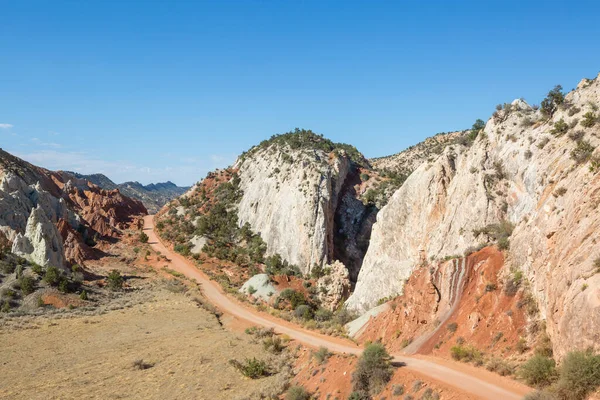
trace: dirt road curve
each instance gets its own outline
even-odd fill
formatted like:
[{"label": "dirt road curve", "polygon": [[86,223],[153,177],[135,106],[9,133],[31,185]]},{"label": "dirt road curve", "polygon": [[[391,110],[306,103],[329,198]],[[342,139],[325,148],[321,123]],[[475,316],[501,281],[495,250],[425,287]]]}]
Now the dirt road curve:
[{"label": "dirt road curve", "polygon": [[[332,351],[342,353],[360,354],[362,349],[350,341],[334,338],[301,328],[252,309],[230,298],[224,294],[215,282],[211,281],[188,260],[165,247],[154,232],[153,216],[146,216],[144,220],[144,230],[149,237],[149,242],[153,249],[159,251],[171,260],[171,268],[200,283],[207,299],[225,313],[250,322],[254,324],[273,328],[278,332],[313,347],[325,346]],[[528,392],[527,388],[507,379],[487,373],[487,371],[459,370],[426,359],[401,356],[394,356],[394,362],[404,363],[405,367],[479,397],[483,399],[496,400],[504,399],[511,400],[521,399]]]}]

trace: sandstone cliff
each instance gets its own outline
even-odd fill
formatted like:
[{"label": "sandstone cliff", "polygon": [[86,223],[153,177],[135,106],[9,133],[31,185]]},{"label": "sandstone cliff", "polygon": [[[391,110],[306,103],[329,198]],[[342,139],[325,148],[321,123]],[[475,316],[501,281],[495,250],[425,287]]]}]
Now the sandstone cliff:
[{"label": "sandstone cliff", "polygon": [[600,200],[600,177],[597,172],[600,160],[595,149],[600,144],[598,114],[600,99],[600,79],[582,81],[565,99],[549,96],[545,114],[521,100],[499,107],[482,131],[472,134],[473,143],[463,142],[446,147],[437,158],[418,167],[378,214],[355,290],[346,304],[351,308],[365,310],[375,305],[382,298],[402,293],[405,282],[417,267],[446,257],[468,253],[481,242],[497,241],[506,251],[505,271],[511,268],[522,272],[539,307],[539,318],[547,320],[547,329],[557,353],[561,356],[568,348],[600,347],[600,259],[596,247],[600,233],[600,215],[596,210]]},{"label": "sandstone cliff", "polygon": [[0,150],[0,231],[10,244],[13,252],[44,266],[48,265],[65,266],[69,264],[82,264],[93,252],[92,247],[99,241],[120,236],[120,230],[133,221],[133,216],[145,214],[146,210],[141,203],[121,195],[118,190],[106,191],[84,180],[39,168]]},{"label": "sandstone cliff", "polygon": [[[297,130],[286,134],[273,136],[240,156],[233,167],[225,171],[212,173],[185,195],[165,208],[158,218],[165,222],[163,236],[181,248],[197,249],[192,243],[201,242],[202,235],[208,237],[205,253],[242,264],[261,263],[263,257],[279,256],[276,269],[296,267],[303,273],[308,273],[315,265],[322,266],[335,260],[341,260],[348,269],[351,278],[356,279],[367,244],[376,209],[364,205],[358,198],[357,188],[361,186],[361,171],[370,168],[367,160],[353,147],[332,142],[310,131]],[[251,247],[250,252],[244,250],[232,251],[232,247]],[[233,232],[231,222],[245,233]]]},{"label": "sandstone cliff", "polygon": [[[356,241],[365,220],[369,214],[365,206],[359,201],[348,182],[357,179],[358,164],[367,163],[360,155],[354,157],[343,149],[336,149],[335,145],[319,146],[325,140],[307,133],[297,132],[293,134],[300,138],[306,134],[307,140],[299,145],[283,136],[258,146],[239,159],[234,168],[238,169],[242,194],[238,210],[240,224],[249,223],[253,230],[259,233],[267,245],[267,255],[278,254],[285,260],[299,267],[304,272],[308,272],[315,265],[322,265],[333,260],[337,245],[346,251],[358,253],[346,260],[348,264],[362,260],[363,253],[358,248]],[[350,268],[357,272],[361,265],[354,265]],[[346,240],[336,242],[342,234]]]}]

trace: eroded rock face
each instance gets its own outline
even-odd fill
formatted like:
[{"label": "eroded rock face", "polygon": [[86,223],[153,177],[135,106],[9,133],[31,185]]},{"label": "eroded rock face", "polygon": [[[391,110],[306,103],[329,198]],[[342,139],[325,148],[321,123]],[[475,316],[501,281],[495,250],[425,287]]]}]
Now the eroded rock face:
[{"label": "eroded rock face", "polygon": [[[424,257],[443,257],[447,255],[462,254],[466,248],[476,243],[471,230],[496,220],[500,217],[486,196],[486,190],[483,184],[477,184],[470,171],[473,166],[483,164],[486,157],[486,151],[482,149],[469,158],[460,156],[463,149],[449,146],[433,165],[424,165],[415,171],[378,214],[371,235],[370,245],[363,261],[355,291],[347,303],[352,308],[364,311],[377,303],[379,299],[401,292],[405,280],[409,278],[414,268],[422,263]],[[455,178],[466,170],[465,182]]]},{"label": "eroded rock face", "polygon": [[120,237],[120,230],[133,221],[134,216],[147,213],[143,205],[120,194],[118,190],[106,191],[85,181],[71,177],[67,180],[63,175],[34,166],[20,159],[0,150],[0,232],[11,244],[12,251],[44,266],[52,265],[65,267],[69,264],[82,264],[93,252],[85,243],[86,240]]},{"label": "eroded rock face", "polygon": [[158,212],[160,208],[173,199],[185,193],[190,187],[180,187],[169,181],[162,183],[143,185],[138,182],[127,182],[119,184],[115,183],[103,174],[82,175],[74,172],[66,171],[60,171],[60,175],[66,180],[78,181],[83,183],[83,188],[86,189],[89,182],[105,190],[111,191],[117,189],[125,196],[141,201],[150,213],[154,214]]},{"label": "eroded rock face", "polygon": [[39,205],[31,211],[28,220],[26,230],[24,235],[18,233],[12,247],[12,252],[41,265],[45,266],[49,265],[58,266],[64,266],[65,262],[64,257],[64,251],[61,237],[56,227],[47,217],[45,213]]},{"label": "eroded rock face", "polygon": [[94,257],[94,252],[85,242],[81,234],[75,230],[73,228],[69,223],[64,220],[59,220],[57,227],[63,242],[65,260],[71,264],[75,264],[84,265],[85,261]]},{"label": "eroded rock face", "polygon": [[236,165],[240,179],[240,188],[243,193],[238,209],[239,224],[249,223],[254,232],[258,232],[267,245],[267,255],[278,254],[285,260],[297,266],[306,274],[316,264],[321,265],[330,261],[333,255],[333,246],[334,216],[338,203],[338,198],[343,184],[351,168],[351,162],[347,157],[328,154],[319,150],[282,150],[272,146],[255,151],[250,157],[240,160]]},{"label": "eroded rock face", "polygon": [[[347,303],[348,307],[363,311],[375,305],[380,298],[398,294],[403,290],[404,282],[423,261],[463,254],[468,247],[476,245],[486,237],[474,237],[473,230],[505,219],[515,225],[505,266],[521,269],[530,283],[540,309],[540,318],[546,319],[548,332],[559,357],[569,348],[600,347],[600,276],[593,261],[598,257],[596,249],[600,234],[600,213],[596,210],[600,200],[600,176],[589,161],[595,147],[599,146],[598,131],[600,124],[585,128],[580,122],[588,112],[597,114],[595,107],[600,104],[600,84],[597,80],[586,82],[565,97],[568,107],[560,109],[548,120],[521,100],[514,101],[510,109],[499,111],[488,121],[484,130],[470,147],[458,144],[447,147],[435,161],[420,166],[378,214],[355,290]],[[567,124],[566,134],[560,131],[561,119]]]},{"label": "eroded rock face", "polygon": [[338,307],[348,295],[351,289],[351,285],[349,277],[349,273],[345,265],[338,261],[336,261],[331,264],[324,267],[330,270],[330,273],[318,279],[317,283],[318,295],[322,307],[326,308],[332,311],[336,310]]},{"label": "eroded rock face", "polygon": [[431,354],[449,358],[451,348],[459,337],[466,343],[485,350],[488,355],[508,357],[512,354],[518,354],[516,344],[527,335],[526,309],[518,306],[523,300],[524,290],[508,291],[502,276],[504,257],[495,247],[491,246],[461,258],[418,266],[405,285],[403,294],[385,303],[387,310],[372,318],[355,337],[359,342],[381,340],[391,352]]}]

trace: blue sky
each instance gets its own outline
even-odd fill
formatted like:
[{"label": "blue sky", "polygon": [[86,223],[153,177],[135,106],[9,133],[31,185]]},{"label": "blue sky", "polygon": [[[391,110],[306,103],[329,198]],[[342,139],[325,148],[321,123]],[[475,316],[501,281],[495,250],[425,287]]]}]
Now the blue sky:
[{"label": "blue sky", "polygon": [[571,90],[584,77],[595,77],[600,70],[600,53],[598,49],[600,2],[552,1],[342,1],[99,1],[0,1],[0,146],[34,163],[53,169],[72,169],[84,173],[103,172],[116,181],[138,180],[144,183],[168,180],[188,185],[202,178],[211,168],[228,166],[239,153],[269,136],[299,127],[314,130],[334,140],[353,144],[370,158],[400,151],[432,134],[469,127],[476,118],[488,119],[497,104],[521,97],[538,104],[550,88],[558,83]]}]

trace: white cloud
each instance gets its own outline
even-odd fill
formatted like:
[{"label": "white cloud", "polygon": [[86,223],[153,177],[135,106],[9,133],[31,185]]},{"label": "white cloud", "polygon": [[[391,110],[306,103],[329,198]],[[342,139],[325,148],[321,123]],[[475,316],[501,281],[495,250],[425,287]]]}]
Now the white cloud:
[{"label": "white cloud", "polygon": [[0,123],[0,129],[10,129],[14,126],[12,124],[2,123]]},{"label": "white cloud", "polygon": [[36,144],[36,145],[53,148],[57,149],[63,147],[60,144],[51,142],[45,142],[39,139],[40,138],[33,137],[35,138],[31,138],[30,141]]}]

